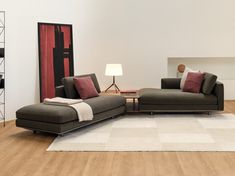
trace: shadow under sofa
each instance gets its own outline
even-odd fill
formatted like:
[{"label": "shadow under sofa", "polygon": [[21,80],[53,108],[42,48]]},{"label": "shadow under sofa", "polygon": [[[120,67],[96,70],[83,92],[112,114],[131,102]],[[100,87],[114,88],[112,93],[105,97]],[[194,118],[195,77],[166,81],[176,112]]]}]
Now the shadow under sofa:
[{"label": "shadow under sofa", "polygon": [[[16,113],[16,126],[21,127],[35,131],[40,131],[58,134],[61,135],[70,131],[93,124],[103,120],[117,116],[125,113],[126,107],[126,100],[122,96],[112,95],[100,95],[97,97],[95,97],[84,100],[84,102],[90,105],[93,111],[94,117],[92,121],[87,121],[79,122],[78,118],[77,113],[73,108],[68,106],[64,106],[46,105],[42,103],[26,106],[19,109]],[[56,96],[61,97],[75,99],[80,97],[79,96],[74,86],[73,81],[73,77],[67,77],[62,79],[62,86],[56,87]],[[101,93],[100,88],[95,74],[79,75],[78,77],[90,76],[96,88],[98,93]]]},{"label": "shadow under sofa", "polygon": [[[209,85],[212,91],[208,94],[202,93],[204,92],[197,93],[183,92],[180,87],[181,78],[163,78],[161,81],[161,89],[148,88],[144,88],[139,91],[139,111],[142,112],[197,112],[224,111],[224,89],[223,84],[217,81],[214,85]],[[208,79],[213,76],[217,78],[216,76],[206,72]],[[210,84],[210,80],[206,83]]]}]

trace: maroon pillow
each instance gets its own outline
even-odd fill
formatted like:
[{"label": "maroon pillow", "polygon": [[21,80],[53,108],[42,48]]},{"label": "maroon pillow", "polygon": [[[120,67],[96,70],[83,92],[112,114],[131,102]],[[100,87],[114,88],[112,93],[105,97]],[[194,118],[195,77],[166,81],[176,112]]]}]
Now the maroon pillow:
[{"label": "maroon pillow", "polygon": [[186,79],[184,87],[183,86],[183,91],[186,92],[199,93],[201,89],[201,87],[204,77],[204,73],[196,72],[189,72]]},{"label": "maroon pillow", "polygon": [[80,95],[81,99],[85,99],[99,96],[99,95],[96,89],[92,80],[89,76],[85,77],[77,77],[72,80],[74,80],[74,84],[79,95]]}]

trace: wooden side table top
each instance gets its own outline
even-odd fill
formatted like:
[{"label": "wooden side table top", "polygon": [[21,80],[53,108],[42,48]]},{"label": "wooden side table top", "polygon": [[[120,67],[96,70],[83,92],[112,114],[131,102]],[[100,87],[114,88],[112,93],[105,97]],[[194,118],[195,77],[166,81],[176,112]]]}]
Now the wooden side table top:
[{"label": "wooden side table top", "polygon": [[123,96],[126,100],[126,102],[132,102],[132,107],[131,111],[130,109],[125,112],[138,112],[138,107],[139,107],[138,103],[139,93],[138,95],[138,90],[135,91],[137,92],[130,91],[129,93],[128,91],[122,92],[117,92],[117,94],[114,90],[110,90],[106,92],[104,91],[103,91],[99,94],[104,95],[116,95]]},{"label": "wooden side table top", "polygon": [[139,97],[139,96],[138,92],[134,93],[120,93],[120,95],[128,99],[134,99],[132,98],[138,99]]},{"label": "wooden side table top", "polygon": [[135,92],[117,92],[117,94],[114,90],[110,90],[106,92],[103,91],[99,94],[104,95],[119,95],[125,97],[127,99],[134,99],[132,98],[138,99],[139,97],[138,90]]}]

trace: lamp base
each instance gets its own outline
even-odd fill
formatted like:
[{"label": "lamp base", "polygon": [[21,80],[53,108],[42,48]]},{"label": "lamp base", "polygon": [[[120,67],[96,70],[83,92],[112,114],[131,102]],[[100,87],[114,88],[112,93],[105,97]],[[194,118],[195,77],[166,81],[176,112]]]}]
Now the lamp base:
[{"label": "lamp base", "polygon": [[116,93],[120,91],[120,90],[116,84],[114,83],[113,83],[104,91],[106,92],[112,87],[116,88],[115,89]]},{"label": "lamp base", "polygon": [[106,92],[112,87],[114,87],[117,94],[118,90],[119,92],[120,90],[116,83],[115,82],[115,76],[113,76],[113,83],[104,91]]}]

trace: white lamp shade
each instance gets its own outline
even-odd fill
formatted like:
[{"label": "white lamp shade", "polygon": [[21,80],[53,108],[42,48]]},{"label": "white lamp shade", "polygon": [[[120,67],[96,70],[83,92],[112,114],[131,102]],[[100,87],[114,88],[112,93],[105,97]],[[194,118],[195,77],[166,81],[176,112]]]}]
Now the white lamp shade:
[{"label": "white lamp shade", "polygon": [[121,64],[106,64],[105,75],[108,76],[119,76],[123,75],[122,66]]}]

